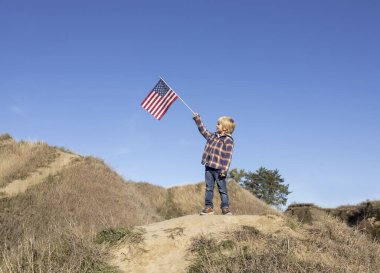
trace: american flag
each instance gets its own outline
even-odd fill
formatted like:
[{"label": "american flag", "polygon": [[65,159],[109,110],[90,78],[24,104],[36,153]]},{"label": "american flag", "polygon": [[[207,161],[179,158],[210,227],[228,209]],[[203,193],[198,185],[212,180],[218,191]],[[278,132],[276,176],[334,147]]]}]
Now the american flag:
[{"label": "american flag", "polygon": [[160,120],[164,115],[172,104],[178,97],[176,93],[161,79],[159,81],[153,89],[143,101],[142,100],[141,106],[145,109],[157,119]]}]

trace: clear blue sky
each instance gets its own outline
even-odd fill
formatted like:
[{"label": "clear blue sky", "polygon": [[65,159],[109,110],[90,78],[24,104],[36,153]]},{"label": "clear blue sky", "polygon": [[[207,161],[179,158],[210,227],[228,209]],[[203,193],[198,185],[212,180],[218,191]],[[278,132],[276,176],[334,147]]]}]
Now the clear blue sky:
[{"label": "clear blue sky", "polygon": [[367,199],[380,199],[380,1],[266,1],[89,1],[36,1],[0,0],[0,133],[9,133],[17,140],[42,140],[51,145],[62,146],[83,155],[91,155],[101,158],[126,179],[145,181],[165,187],[198,182],[204,180],[204,167],[199,163],[205,142],[197,130],[190,111],[179,101],[175,102],[160,122],[140,107],[140,103],[156,83],[160,74],[187,103],[195,111],[199,113],[210,130],[214,130],[217,117],[228,114],[236,119],[235,149],[231,167],[255,171],[261,166],[271,169],[278,169],[290,187],[289,202],[311,202],[324,207],[358,203]]}]

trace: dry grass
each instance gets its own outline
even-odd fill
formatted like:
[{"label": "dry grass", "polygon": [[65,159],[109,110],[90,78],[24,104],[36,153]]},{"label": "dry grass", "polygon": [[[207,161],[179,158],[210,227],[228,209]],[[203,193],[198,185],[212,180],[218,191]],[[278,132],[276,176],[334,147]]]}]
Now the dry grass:
[{"label": "dry grass", "polygon": [[[164,219],[157,213],[154,204],[158,201],[149,194],[158,194],[166,189],[159,187],[126,182],[100,160],[88,156],[88,158],[78,158],[53,176],[49,176],[43,182],[28,189],[25,193],[11,197],[1,196],[0,201],[0,272],[108,272],[114,271],[102,262],[102,248],[92,242],[97,232],[105,229],[146,224]],[[33,159],[46,153],[35,153],[41,149],[45,150],[47,144],[18,142],[13,141],[1,146],[1,156],[6,155],[6,160],[0,160],[0,170],[9,170],[10,174],[14,173],[13,168],[18,169],[22,168],[32,172],[43,160]],[[7,175],[9,180],[19,178],[14,175]],[[23,164],[15,164],[14,158],[18,159]]]},{"label": "dry grass", "polygon": [[[120,176],[109,168],[100,160],[90,157],[85,158],[78,158],[53,176],[48,176],[44,182],[30,188],[23,194],[12,197],[3,197],[0,201],[0,250],[2,254],[0,261],[0,270],[7,272],[16,271],[34,266],[43,272],[50,272],[53,264],[56,272],[83,272],[81,263],[89,260],[94,261],[92,253],[98,253],[99,246],[92,244],[93,238],[102,231],[118,230],[138,225],[142,225],[187,214],[197,214],[203,206],[204,198],[204,183],[166,189],[146,183],[125,182]],[[230,199],[237,204],[233,206],[234,213],[251,214],[264,214],[271,209],[234,183],[229,183]],[[27,162],[31,159],[29,151],[43,144],[14,143],[8,149],[8,158],[12,158],[11,151],[20,156],[20,161]],[[82,262],[78,263],[72,263],[73,267],[68,268],[64,263],[60,264],[54,260],[71,261],[76,255]],[[102,266],[102,258],[93,263],[95,267]],[[53,254],[49,254],[55,244],[63,247],[57,248]],[[219,206],[219,193],[215,193],[216,206]],[[30,255],[34,253],[38,253],[32,263]],[[66,249],[76,248],[72,257],[70,249],[67,253]],[[0,167],[8,164],[2,161]]]},{"label": "dry grass", "polygon": [[341,206],[337,208],[333,209],[325,209],[328,213],[337,217],[345,221],[348,225],[353,226],[357,226],[361,230],[370,235],[377,240],[380,241],[380,201],[367,201],[357,205],[345,206]]},{"label": "dry grass", "polygon": [[310,203],[300,203],[298,204],[293,204],[289,206],[288,207],[285,213],[288,215],[295,217],[295,218],[302,223],[308,224],[312,224],[313,222],[313,214],[319,213],[323,209],[312,204]]},{"label": "dry grass", "polygon": [[19,179],[25,179],[31,172],[35,171],[39,168],[49,165],[58,155],[57,151],[46,144],[41,142],[34,143],[24,142],[15,142],[10,138],[4,137],[7,136],[2,134],[0,144],[0,156],[1,160],[0,169],[0,188],[5,186],[14,180]]},{"label": "dry grass", "polygon": [[[202,208],[204,208],[205,184],[204,182],[193,185],[178,186],[168,189],[166,201],[162,209],[162,213],[167,219],[180,216],[199,213]],[[259,200],[246,190],[242,188],[232,180],[230,180],[227,185],[231,210],[234,214],[239,215],[249,214],[247,215],[281,214],[276,210],[271,208],[265,203]],[[215,185],[214,192],[214,208],[216,214],[221,214],[220,205],[221,202],[219,193]]]},{"label": "dry grass", "polygon": [[[63,169],[57,171],[55,175],[48,176],[43,182],[28,189],[25,193],[10,197],[3,196],[0,200],[0,272],[97,272],[101,268],[108,270],[102,262],[100,246],[92,242],[100,234],[110,234],[116,237],[133,226],[146,224],[187,214],[197,214],[203,206],[204,198],[204,183],[166,189],[146,183],[125,182],[119,175],[105,165],[102,161],[92,157],[82,158],[78,157]],[[0,161],[1,178],[4,184],[9,183],[16,179],[24,178],[37,169],[50,163],[58,151],[42,143],[16,142],[7,136],[2,136],[0,146],[0,154],[5,160]],[[271,209],[234,183],[229,183],[230,199],[236,214],[264,214]],[[216,206],[220,205],[219,194],[215,191]]]},{"label": "dry grass", "polygon": [[93,158],[84,158],[76,161],[70,166],[55,176],[50,176],[45,182],[30,189],[26,193],[10,198],[0,199],[0,249],[2,255],[0,259],[0,271],[7,272],[107,272],[112,270],[103,263],[100,248],[91,241],[99,230],[123,226],[142,225],[153,221],[162,220],[148,201],[146,196],[141,196],[132,183],[127,184],[115,173],[109,169],[100,161]]},{"label": "dry grass", "polygon": [[321,214],[312,226],[299,224],[294,224],[293,220],[289,219],[289,227],[297,230],[296,233],[263,234],[252,227],[244,227],[234,232],[226,232],[222,240],[203,236],[194,238],[189,251],[196,255],[188,271],[192,273],[201,272],[215,273],[232,272],[265,272],[281,273],[286,272],[293,273],[326,272],[337,273],[341,272],[364,273],[371,273],[380,272],[380,246],[372,241],[356,230],[349,228],[344,224],[325,214]]},{"label": "dry grass", "polygon": [[44,237],[37,235],[30,231],[21,238],[18,242],[17,247],[5,248],[2,254],[3,262],[0,268],[0,272],[14,273],[17,272],[21,273],[28,272],[42,272],[46,273],[61,272],[116,272],[118,271],[103,262],[105,254],[102,250],[96,247],[87,237],[82,234],[78,234],[76,230],[64,230],[51,226],[47,227],[48,231]]},{"label": "dry grass", "polygon": [[163,219],[157,213],[155,208],[151,206],[151,201],[148,194],[142,195],[135,187],[134,183],[126,183],[115,173],[98,160],[90,157],[78,160],[56,175],[48,177],[45,182],[33,187],[23,194],[10,198],[0,199],[0,211],[4,212],[1,217],[3,227],[0,232],[0,244],[5,240],[12,242],[13,238],[17,238],[22,234],[23,226],[33,227],[37,234],[44,235],[45,227],[52,223],[63,228],[74,227],[86,234],[92,234],[111,227],[123,227],[146,224]]},{"label": "dry grass", "polygon": [[326,209],[318,207],[312,204],[294,204],[290,205],[286,211],[287,215],[297,216],[298,220],[304,223],[312,224],[314,218],[317,213],[325,212],[343,221],[350,226],[358,229],[372,238],[380,242],[380,201],[368,201],[357,205],[351,205],[341,206],[337,208],[332,208]]},{"label": "dry grass", "polygon": [[[118,236],[138,239],[138,236],[130,236],[133,227],[189,214],[197,214],[204,205],[205,183],[183,186],[166,189],[146,183],[125,182],[120,176],[95,157],[78,158],[52,176],[47,177],[44,182],[30,188],[24,193],[12,197],[0,196],[0,272],[114,272],[115,270],[104,263],[105,258],[104,246],[95,243],[94,239],[102,234],[112,241]],[[289,219],[289,227],[304,235],[303,237],[294,237],[283,234],[264,235],[249,227],[233,233],[228,233],[222,241],[211,238],[194,241],[193,250],[197,257],[189,272],[379,272],[379,246],[360,233],[325,215],[319,209],[309,226]],[[0,135],[0,184],[4,186],[16,179],[27,178],[30,173],[43,166],[47,166],[57,156],[57,151],[43,143],[16,142],[8,135]],[[232,211],[236,214],[281,214],[256,198],[233,182],[229,182],[228,187]],[[215,188],[214,202],[216,210],[220,204],[219,194]],[[168,236],[175,237],[180,230],[168,231]]]},{"label": "dry grass", "polygon": [[[137,183],[129,181],[127,185],[137,192],[137,196],[141,196],[141,200],[138,201],[138,203],[143,203],[142,206],[146,206],[150,208],[149,210],[154,212],[153,218],[154,218],[152,222],[160,221],[166,219],[165,214],[163,208],[164,205],[167,201],[167,189],[159,186],[154,185],[147,183]],[[134,213],[141,213],[139,210]]]},{"label": "dry grass", "polygon": [[13,138],[7,133],[3,133],[5,134],[1,134],[0,137],[0,145],[1,145],[8,141],[13,141]]}]

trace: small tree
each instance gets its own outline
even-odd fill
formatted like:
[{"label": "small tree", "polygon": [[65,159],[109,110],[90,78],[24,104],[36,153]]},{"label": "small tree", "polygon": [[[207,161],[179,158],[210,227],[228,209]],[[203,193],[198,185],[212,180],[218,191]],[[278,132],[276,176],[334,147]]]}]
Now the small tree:
[{"label": "small tree", "polygon": [[246,172],[243,168],[242,170],[232,169],[229,174],[229,177],[233,179],[242,186],[260,199],[264,201],[268,204],[278,207],[281,205],[285,205],[287,201],[287,195],[291,193],[288,189],[289,185],[284,185],[284,180],[279,173],[278,169],[271,170],[261,167],[255,172]]},{"label": "small tree", "polygon": [[244,186],[244,185],[243,181],[246,174],[246,171],[243,169],[239,170],[238,171],[236,167],[228,172],[228,178],[231,179],[236,180],[234,181],[242,186]]}]

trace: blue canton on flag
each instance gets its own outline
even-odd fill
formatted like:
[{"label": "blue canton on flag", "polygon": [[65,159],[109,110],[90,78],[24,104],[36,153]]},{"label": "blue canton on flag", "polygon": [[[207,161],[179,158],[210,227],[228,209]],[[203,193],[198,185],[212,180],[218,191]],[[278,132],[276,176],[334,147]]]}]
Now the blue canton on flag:
[{"label": "blue canton on flag", "polygon": [[158,92],[162,97],[171,89],[160,79],[160,80],[156,85],[153,90],[154,91]]}]

